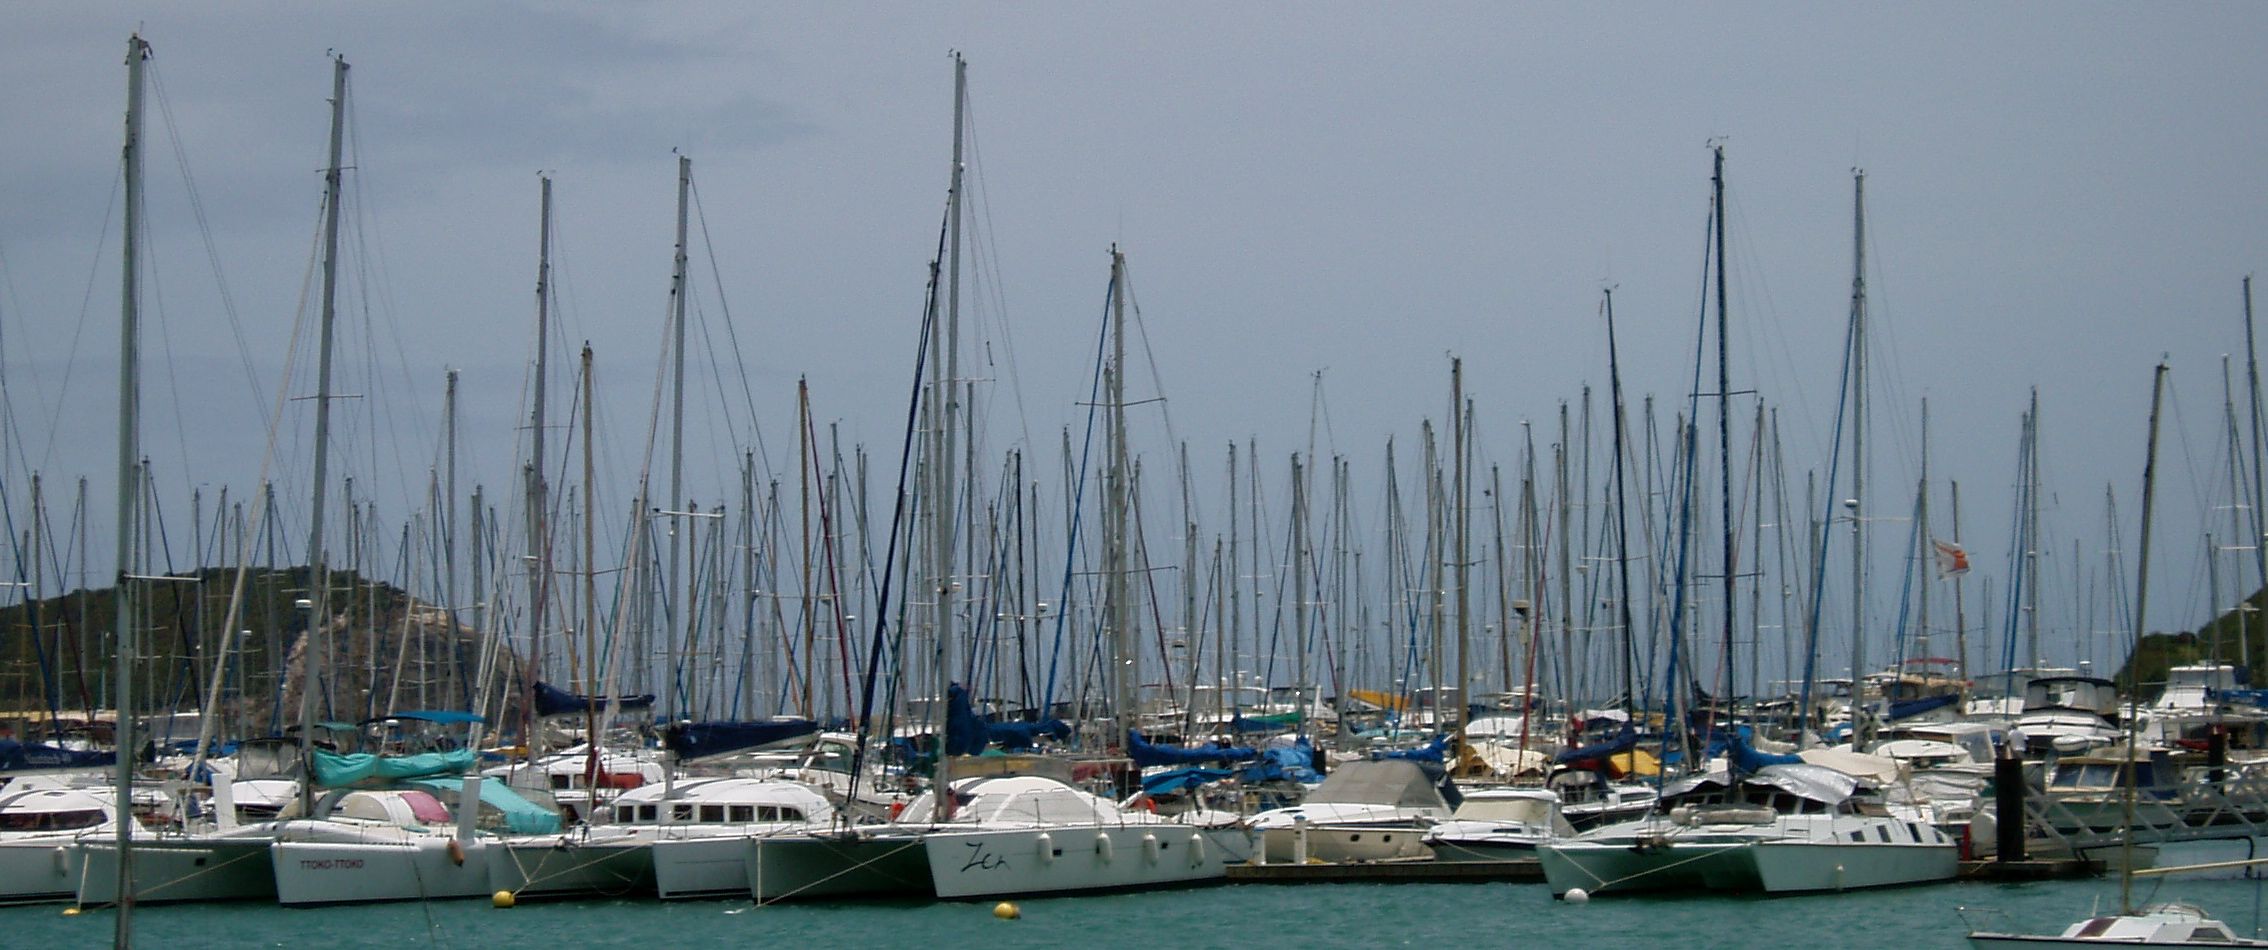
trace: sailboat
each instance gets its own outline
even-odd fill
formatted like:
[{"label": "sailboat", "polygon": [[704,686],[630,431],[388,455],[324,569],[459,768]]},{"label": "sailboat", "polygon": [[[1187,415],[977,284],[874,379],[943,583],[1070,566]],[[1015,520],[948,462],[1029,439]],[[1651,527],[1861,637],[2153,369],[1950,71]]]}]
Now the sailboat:
[{"label": "sailboat", "polygon": [[[1958,843],[1927,822],[1893,817],[1860,791],[1858,781],[1842,771],[1754,751],[1736,729],[1721,732],[1728,767],[1725,773],[1693,777],[1662,790],[1660,814],[1596,829],[1575,840],[1538,846],[1539,862],[1555,896],[1650,890],[1707,890],[1772,893],[1843,890],[1951,880],[1958,870]],[[1730,392],[1725,373],[1724,151],[1714,149],[1714,216],[1719,392]],[[1854,277],[1852,346],[1863,340],[1863,259]],[[1863,255],[1863,216],[1854,228]],[[1863,215],[1863,175],[1858,180],[1858,207]],[[1727,604],[1732,604],[1730,569],[1726,570]],[[1728,526],[1726,564],[1733,563]],[[1728,478],[1726,525],[1730,524]]]},{"label": "sailboat", "polygon": [[[2265,862],[2247,861],[2136,870],[2130,853],[2121,862],[2120,913],[2113,915],[2096,915],[2074,923],[2057,935],[1972,931],[1969,935],[1970,946],[1984,950],[2007,948],[2085,948],[2111,945],[2165,947],[2268,947],[2268,940],[2237,937],[2225,923],[2211,917],[2195,905],[2177,902],[2156,904],[2136,909],[2131,898],[2134,877],[2211,868],[2248,866]],[[2133,644],[2138,652],[2146,627],[2145,610],[2148,588],[2156,454],[2163,389],[2168,367],[2162,362],[2155,368],[2143,490]],[[2134,770],[2128,769],[2123,795],[2127,824],[2131,829],[2137,798]],[[2139,740],[2138,698],[2130,696],[2126,728],[2129,747]],[[2132,852],[2132,833],[2123,836],[2123,849]]]}]

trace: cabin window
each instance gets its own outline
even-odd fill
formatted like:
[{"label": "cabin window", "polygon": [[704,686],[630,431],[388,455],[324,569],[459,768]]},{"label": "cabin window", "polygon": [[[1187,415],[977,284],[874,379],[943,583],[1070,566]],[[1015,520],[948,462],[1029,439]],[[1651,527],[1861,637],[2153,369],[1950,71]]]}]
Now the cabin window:
[{"label": "cabin window", "polygon": [[1878,841],[1882,843],[1889,843],[1890,839],[1889,831],[1886,826],[1876,825],[1875,830]]},{"label": "cabin window", "polygon": [[689,804],[674,804],[672,808],[672,821],[684,822],[693,820],[694,808]]},{"label": "cabin window", "polygon": [[649,823],[657,822],[658,818],[658,810],[656,805],[642,805],[637,808],[638,820]]},{"label": "cabin window", "polygon": [[565,790],[573,787],[572,776],[561,774],[553,774],[549,776],[551,790]]},{"label": "cabin window", "polygon": [[99,826],[105,819],[101,810],[85,810],[19,813],[0,815],[0,830],[13,831],[32,831],[73,830]]},{"label": "cabin window", "polygon": [[706,823],[720,823],[724,821],[726,816],[725,805],[701,805],[699,811],[700,821]]},{"label": "cabin window", "polygon": [[736,823],[749,823],[755,820],[755,807],[750,805],[732,805],[729,809],[729,820]]}]

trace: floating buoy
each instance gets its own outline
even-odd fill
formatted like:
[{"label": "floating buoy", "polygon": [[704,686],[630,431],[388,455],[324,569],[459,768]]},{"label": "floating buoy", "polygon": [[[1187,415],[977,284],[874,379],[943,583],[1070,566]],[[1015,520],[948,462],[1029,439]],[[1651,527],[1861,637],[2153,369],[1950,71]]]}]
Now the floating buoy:
[{"label": "floating buoy", "polygon": [[1564,901],[1574,904],[1586,904],[1590,896],[1587,891],[1581,888],[1571,888],[1561,896]]},{"label": "floating buoy", "polygon": [[1020,919],[1021,915],[1020,907],[1011,902],[1000,902],[993,910],[993,915],[997,918],[1003,920],[1013,920]]},{"label": "floating buoy", "polygon": [[516,903],[516,896],[510,890],[499,890],[492,895],[492,903],[494,907],[502,909],[512,908]]},{"label": "floating buoy", "polygon": [[81,908],[75,906],[67,907],[62,911],[62,916],[69,917],[81,915]]}]

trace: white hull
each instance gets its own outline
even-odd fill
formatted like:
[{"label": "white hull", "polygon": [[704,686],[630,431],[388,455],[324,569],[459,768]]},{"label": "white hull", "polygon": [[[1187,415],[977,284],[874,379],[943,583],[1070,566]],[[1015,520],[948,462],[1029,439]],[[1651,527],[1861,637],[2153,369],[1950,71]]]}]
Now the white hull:
[{"label": "white hull", "polygon": [[[269,852],[272,838],[169,837],[137,841],[133,846],[134,895],[137,903],[273,900],[276,896],[276,880]],[[86,869],[75,898],[81,906],[100,906],[117,901],[117,852],[113,842],[89,842],[81,848]]]},{"label": "white hull", "polygon": [[936,895],[921,833],[895,830],[883,834],[837,835],[797,835],[743,839],[744,875],[742,884],[759,904],[776,901],[845,897],[929,898]]},{"label": "white hull", "polygon": [[406,841],[360,843],[279,841],[270,848],[279,903],[286,905],[345,904],[487,896],[492,893],[489,862],[504,849],[480,838],[451,849],[452,839],[434,835]]},{"label": "white hull", "polygon": [[752,846],[750,836],[729,836],[662,840],[655,843],[652,854],[654,881],[658,896],[664,900],[751,896],[749,852]]},{"label": "white hull", "polygon": [[583,835],[569,834],[510,840],[489,846],[502,852],[493,856],[489,884],[494,891],[509,891],[519,897],[597,896],[612,897],[652,895],[655,891],[654,847],[652,842],[625,837],[595,840]]},{"label": "white hull", "polygon": [[1578,887],[1592,894],[1649,891],[1703,891],[1776,894],[1850,890],[1952,880],[1958,871],[1958,846],[1932,828],[1917,823],[1839,816],[1782,816],[1765,825],[1708,825],[1697,828],[1633,826],[1622,832],[1539,846],[1538,860],[1555,897]]},{"label": "white hull", "polygon": [[923,840],[938,898],[973,899],[1051,893],[1146,889],[1226,880],[1223,850],[1211,844],[1202,828],[1164,823],[1111,826],[1062,826],[932,833]]},{"label": "white hull", "polygon": [[[1309,860],[1330,863],[1358,863],[1425,857],[1433,854],[1422,841],[1425,829],[1411,825],[1334,825],[1312,824],[1306,828],[1307,841],[1306,854]],[[1297,857],[1296,828],[1267,828],[1262,835],[1267,863],[1292,863]]]},{"label": "white hull", "polygon": [[22,903],[69,900],[75,897],[82,872],[83,859],[74,837],[58,834],[54,837],[0,841],[0,903]]},{"label": "white hull", "polygon": [[1958,848],[1954,845],[1776,842],[1752,848],[1755,873],[1764,893],[1781,894],[1872,888],[1954,880],[1958,872]]}]

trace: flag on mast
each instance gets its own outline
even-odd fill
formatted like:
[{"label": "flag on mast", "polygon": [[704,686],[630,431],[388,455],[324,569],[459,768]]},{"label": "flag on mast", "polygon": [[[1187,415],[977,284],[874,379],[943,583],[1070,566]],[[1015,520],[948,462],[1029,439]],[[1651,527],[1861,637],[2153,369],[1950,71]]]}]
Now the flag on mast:
[{"label": "flag on mast", "polygon": [[1970,566],[1965,549],[1957,543],[1933,539],[1937,566],[1937,572],[1940,579],[1962,575],[1969,572]]}]

